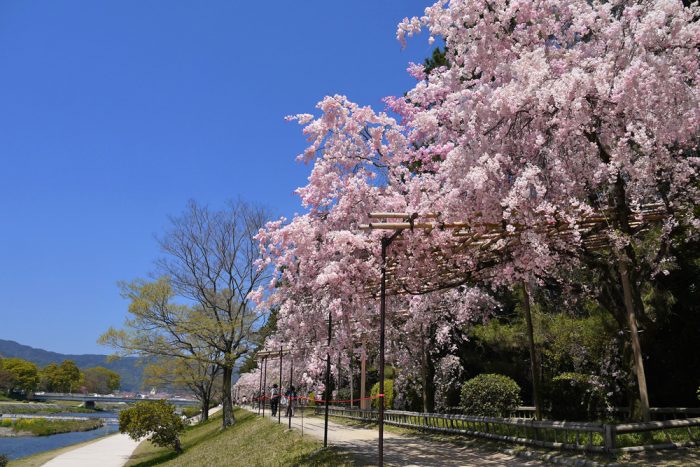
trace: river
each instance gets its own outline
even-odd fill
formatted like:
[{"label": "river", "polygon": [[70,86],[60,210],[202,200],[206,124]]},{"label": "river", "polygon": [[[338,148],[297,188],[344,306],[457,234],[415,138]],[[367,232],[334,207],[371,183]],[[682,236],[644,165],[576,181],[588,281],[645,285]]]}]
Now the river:
[{"label": "river", "polygon": [[110,419],[101,427],[94,430],[82,432],[72,432],[46,436],[0,437],[0,454],[4,454],[11,460],[31,455],[42,452],[59,448],[86,441],[110,434],[118,431],[118,425],[116,421],[117,414],[112,412],[96,412],[94,413],[67,413],[51,414],[51,416],[73,416],[78,417],[101,418]]}]

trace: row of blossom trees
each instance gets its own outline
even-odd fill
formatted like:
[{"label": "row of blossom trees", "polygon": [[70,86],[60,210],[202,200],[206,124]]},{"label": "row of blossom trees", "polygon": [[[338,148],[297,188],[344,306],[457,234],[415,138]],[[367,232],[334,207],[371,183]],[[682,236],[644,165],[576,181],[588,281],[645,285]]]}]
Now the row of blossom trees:
[{"label": "row of blossom trees", "polygon": [[[398,367],[409,367],[423,355],[428,336],[447,347],[468,323],[487,317],[495,306],[492,291],[522,286],[526,312],[532,289],[552,281],[571,291],[571,298],[612,296],[605,306],[628,327],[642,418],[650,417],[642,352],[637,330],[637,315],[644,312],[640,285],[669,270],[674,245],[696,238],[700,224],[694,207],[698,201],[699,75],[700,7],[675,1],[505,0],[441,0],[425,10],[424,16],[404,20],[397,29],[400,42],[424,29],[444,42],[446,65],[433,68],[411,64],[409,69],[417,84],[403,96],[386,98],[387,110],[382,113],[356,104],[339,95],[325,97],[318,105],[318,115],[302,114],[289,118],[301,124],[310,145],[298,159],[312,166],[307,185],[297,190],[307,213],[270,223],[259,235],[265,262],[277,271],[264,300],[279,307],[278,332],[269,345],[294,348],[304,355],[306,377],[318,381],[327,350],[341,366],[359,345],[371,346],[377,341],[377,290],[381,231],[360,231],[370,211],[431,214],[435,229],[406,230],[390,250],[394,295],[389,306],[389,354]],[[571,271],[592,270],[604,277],[601,285],[573,288]],[[335,324],[330,349],[325,346],[329,311]],[[458,222],[467,239],[458,242],[453,228],[437,228]],[[635,220],[651,205],[656,213],[653,222]],[[593,247],[587,240],[593,234],[599,239]],[[538,368],[532,351],[532,372]],[[592,229],[589,219],[599,219]]]}]

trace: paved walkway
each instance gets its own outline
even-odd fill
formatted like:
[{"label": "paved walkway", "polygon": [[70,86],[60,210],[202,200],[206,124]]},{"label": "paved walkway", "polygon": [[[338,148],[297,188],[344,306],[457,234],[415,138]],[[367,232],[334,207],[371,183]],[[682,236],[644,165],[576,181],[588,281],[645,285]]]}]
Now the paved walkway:
[{"label": "paved walkway", "polygon": [[[129,459],[133,452],[140,443],[140,441],[135,441],[125,434],[116,434],[104,438],[98,441],[75,449],[58,456],[43,465],[45,467],[122,467]],[[209,410],[210,416],[222,409],[220,405]]]},{"label": "paved walkway", "polygon": [[140,441],[134,441],[125,434],[116,434],[104,438],[100,440],[65,453],[58,456],[43,465],[47,467],[121,467],[127,462],[131,455],[138,445]]},{"label": "paved walkway", "polygon": [[[402,435],[384,430],[384,459],[386,464],[404,466],[522,466],[543,465],[538,461],[527,461],[502,453],[484,450],[473,447],[434,441],[411,435]],[[338,446],[351,453],[356,460],[363,465],[377,465],[377,451],[378,433],[377,429],[358,428],[329,422],[328,439],[330,445]],[[309,435],[322,440],[324,432],[324,421],[319,418],[306,416],[303,420],[303,436]],[[302,430],[302,419],[299,411],[292,420],[292,427]],[[283,418],[282,423],[286,425],[288,421]]]},{"label": "paved walkway", "polygon": [[[201,415],[195,415],[195,416],[188,419],[187,418],[187,423],[191,424],[190,425],[194,424],[199,423],[200,419],[201,419]],[[223,405],[219,405],[215,407],[208,410],[208,413],[209,417],[223,409]]]}]

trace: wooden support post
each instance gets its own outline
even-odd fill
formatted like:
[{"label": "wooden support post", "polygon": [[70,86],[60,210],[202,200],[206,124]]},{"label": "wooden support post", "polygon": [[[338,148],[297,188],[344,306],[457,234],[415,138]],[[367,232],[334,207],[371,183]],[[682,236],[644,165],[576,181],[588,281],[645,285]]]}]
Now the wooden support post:
[{"label": "wooden support post", "polygon": [[267,358],[264,358],[263,362],[264,370],[263,382],[262,403],[262,416],[264,419],[265,407],[265,399],[267,391],[266,387],[267,387],[266,375],[267,365]]},{"label": "wooden support post", "polygon": [[278,424],[282,423],[281,422],[281,406],[282,378],[283,353],[282,346],[280,347],[279,354],[279,384],[277,398],[277,404]]},{"label": "wooden support post", "polygon": [[529,286],[523,281],[523,301],[522,303],[526,321],[527,327],[529,351],[530,351],[531,374],[533,381],[533,396],[535,407],[535,417],[538,421],[542,419],[542,405],[539,374],[539,367],[537,363],[537,357],[534,339],[534,333],[531,314]]},{"label": "wooden support post", "polygon": [[263,392],[263,376],[262,365],[260,365],[260,378],[259,383],[258,404],[258,415],[260,415],[261,411],[261,399]]},{"label": "wooden support post", "polygon": [[288,416],[288,429],[291,429],[291,422],[292,414],[294,407],[295,400],[294,399],[296,391],[292,391],[293,383],[293,357],[290,352],[290,361],[289,384],[289,392],[287,412]]},{"label": "wooden support post", "polygon": [[331,368],[330,355],[330,350],[332,327],[332,314],[329,309],[328,322],[328,329],[327,352],[326,370],[325,395],[325,404],[324,427],[324,447],[327,447],[328,429],[329,403],[330,403],[330,372]]},{"label": "wooden support post", "polygon": [[352,352],[350,353],[349,368],[349,376],[350,398],[350,408],[354,408],[354,391],[353,384],[354,386],[353,369],[353,365],[354,353]]},{"label": "wooden support post", "polygon": [[610,454],[616,447],[616,425],[612,424],[604,424],[604,442],[605,450]]},{"label": "wooden support post", "polygon": [[385,387],[384,382],[385,350],[385,325],[386,303],[386,259],[387,249],[391,241],[386,238],[382,238],[381,245],[381,279],[380,302],[380,336],[379,349],[380,353],[379,360],[379,418],[378,463],[379,467],[383,467],[384,463],[383,454],[384,409],[385,402],[384,391]]},{"label": "wooden support post", "polygon": [[368,401],[365,400],[366,390],[366,350],[363,344],[361,355],[361,367],[360,396],[361,400],[360,403],[360,407],[363,411],[368,409],[367,404]]}]

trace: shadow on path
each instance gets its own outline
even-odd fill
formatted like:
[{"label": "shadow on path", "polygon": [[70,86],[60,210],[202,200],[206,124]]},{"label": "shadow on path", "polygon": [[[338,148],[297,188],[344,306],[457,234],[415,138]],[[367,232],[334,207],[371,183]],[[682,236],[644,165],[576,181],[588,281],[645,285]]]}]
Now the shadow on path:
[{"label": "shadow on path", "polygon": [[[456,444],[436,441],[413,435],[403,435],[385,431],[384,446],[384,455],[385,463],[390,465],[411,466],[522,466],[543,465],[538,461],[526,461],[504,453],[496,452],[472,446],[463,446]],[[377,465],[378,433],[377,429],[361,428],[343,425],[329,421],[328,437],[330,445],[337,446],[352,454],[360,465]],[[313,417],[305,417],[303,421],[303,434],[322,440],[324,427],[323,420]],[[302,429],[302,418],[298,415],[292,419],[292,426],[297,429]],[[283,424],[288,423],[283,418]]]}]

